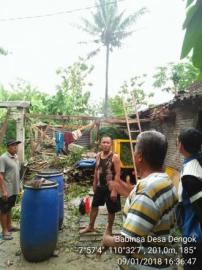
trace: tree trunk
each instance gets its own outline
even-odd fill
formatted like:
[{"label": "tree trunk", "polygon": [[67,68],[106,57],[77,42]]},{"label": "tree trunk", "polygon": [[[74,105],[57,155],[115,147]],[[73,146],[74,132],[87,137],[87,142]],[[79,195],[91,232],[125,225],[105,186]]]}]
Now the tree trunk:
[{"label": "tree trunk", "polygon": [[109,67],[109,45],[107,45],[106,48],[106,70],[105,85],[105,96],[104,111],[104,116],[107,117],[108,115],[108,83]]}]

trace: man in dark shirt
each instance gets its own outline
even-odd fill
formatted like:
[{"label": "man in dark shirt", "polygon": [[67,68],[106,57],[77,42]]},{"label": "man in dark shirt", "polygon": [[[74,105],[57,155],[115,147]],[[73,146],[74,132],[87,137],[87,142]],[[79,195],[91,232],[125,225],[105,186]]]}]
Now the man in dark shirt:
[{"label": "man in dark shirt", "polygon": [[[202,134],[197,130],[193,128],[188,128],[181,132],[178,138],[177,146],[179,151],[184,157],[183,167],[181,173],[181,180],[179,184],[179,188],[178,192],[179,198],[179,204],[177,214],[178,221],[181,228],[183,237],[188,238],[188,237],[193,239],[190,244],[183,243],[182,249],[183,257],[185,261],[184,269],[201,269],[202,263],[202,156],[201,152],[202,142]],[[194,262],[194,257],[196,259]]]},{"label": "man in dark shirt", "polygon": [[90,217],[90,221],[89,225],[80,231],[80,234],[94,231],[94,226],[97,215],[98,214],[99,206],[103,206],[106,202],[108,213],[108,222],[107,229],[110,234],[112,234],[112,228],[115,216],[115,213],[121,210],[120,196],[115,190],[109,191],[108,185],[108,181],[114,180],[115,181],[120,181],[120,161],[117,154],[115,154],[111,151],[112,143],[112,138],[106,136],[101,139],[101,147],[102,151],[97,154],[96,161],[96,165],[94,177],[93,186],[94,195],[92,203]]}]

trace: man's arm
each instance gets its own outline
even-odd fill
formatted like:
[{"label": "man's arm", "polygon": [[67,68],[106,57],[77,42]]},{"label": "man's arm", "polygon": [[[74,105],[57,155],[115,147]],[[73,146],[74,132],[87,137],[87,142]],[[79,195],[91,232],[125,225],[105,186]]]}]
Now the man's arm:
[{"label": "man's arm", "polygon": [[0,190],[2,194],[2,199],[7,200],[8,198],[8,193],[6,189],[6,186],[5,186],[3,173],[0,173]]},{"label": "man's arm", "polygon": [[120,180],[120,160],[117,154],[114,154],[113,159],[115,173],[114,180],[117,182],[121,181]]},{"label": "man's arm", "polygon": [[[115,174],[114,179],[115,182],[118,183],[120,182],[120,160],[117,154],[114,154],[113,157],[113,161]],[[117,191],[116,189],[112,187],[111,194],[110,196],[112,200],[116,200],[117,198]]]},{"label": "man's arm", "polygon": [[93,192],[95,192],[98,182],[98,168],[97,164],[98,166],[98,161],[100,154],[99,152],[96,157],[96,164],[94,173],[93,188]]},{"label": "man's arm", "polygon": [[110,190],[115,189],[117,193],[124,197],[128,197],[128,196],[134,187],[134,185],[132,185],[129,183],[125,182],[121,180],[119,181],[109,181],[108,184]]},{"label": "man's arm", "polygon": [[106,230],[103,236],[103,242],[102,242],[105,247],[112,247],[127,246],[128,242],[124,241],[125,238],[123,236],[119,235],[115,236],[111,236],[107,230]]},{"label": "man's arm", "polygon": [[4,179],[5,167],[5,162],[3,158],[1,156],[0,159],[0,190],[2,195],[2,199],[7,200],[8,196],[8,192],[7,192]]},{"label": "man's arm", "polygon": [[114,192],[111,193],[116,194],[120,194],[122,196],[127,197],[130,193],[134,187],[134,186],[127,182],[122,181],[120,178],[120,160],[118,156],[119,155],[114,154],[113,160],[114,164],[115,172],[115,181],[109,181],[108,184],[110,190]]}]

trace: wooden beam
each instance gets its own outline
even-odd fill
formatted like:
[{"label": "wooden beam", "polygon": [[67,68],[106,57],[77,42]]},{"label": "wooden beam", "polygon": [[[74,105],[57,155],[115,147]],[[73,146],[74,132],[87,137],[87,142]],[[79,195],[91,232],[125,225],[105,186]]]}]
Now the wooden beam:
[{"label": "wooden beam", "polygon": [[[40,119],[44,119],[61,120],[91,120],[100,121],[105,123],[114,124],[126,124],[126,122],[125,118],[117,118],[113,117],[109,118],[103,118],[91,116],[87,116],[81,115],[83,116],[73,115],[54,115],[36,114],[30,114],[26,113],[26,117],[29,118]],[[134,123],[138,123],[139,122],[135,119],[129,119],[130,124]],[[140,119],[140,122],[149,122],[152,120],[150,119]]]},{"label": "wooden beam", "polygon": [[33,118],[44,119],[61,120],[97,120],[101,118],[98,117],[88,116],[68,115],[53,115],[37,114],[30,114],[26,113],[26,117],[29,118]]},{"label": "wooden beam", "polygon": [[0,103],[0,108],[29,108],[31,104],[31,102],[27,101],[3,101],[1,102]]},{"label": "wooden beam", "polygon": [[[101,122],[111,124],[125,124],[126,126],[126,120],[124,119],[119,119],[107,118],[102,120],[101,121]],[[138,120],[134,119],[129,119],[128,122],[129,120],[129,124],[138,124]],[[140,119],[140,122],[144,123],[151,122],[151,119]]]}]

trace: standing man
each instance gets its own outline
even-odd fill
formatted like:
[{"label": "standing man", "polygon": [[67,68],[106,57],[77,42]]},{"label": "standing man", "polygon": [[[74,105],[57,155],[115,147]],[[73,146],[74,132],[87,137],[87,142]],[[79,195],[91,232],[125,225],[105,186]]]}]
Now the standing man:
[{"label": "standing man", "polygon": [[115,217],[115,213],[121,210],[120,196],[113,188],[110,192],[108,186],[108,181],[120,181],[120,161],[117,154],[114,154],[111,150],[112,144],[112,140],[109,136],[104,136],[101,140],[101,147],[102,151],[97,154],[96,161],[96,165],[93,184],[94,197],[93,198],[90,215],[90,222],[88,226],[80,231],[80,234],[94,231],[94,226],[96,218],[98,214],[99,206],[103,206],[106,202],[108,213],[108,221],[107,230],[110,235],[112,234],[112,228],[114,221]]},{"label": "standing man", "polygon": [[127,198],[124,210],[124,221],[120,236],[110,236],[106,230],[103,239],[103,245],[106,247],[120,247],[118,254],[122,253],[127,256],[119,260],[119,264],[125,269],[134,270],[151,270],[160,268],[167,270],[176,269],[175,265],[173,249],[169,251],[172,246],[172,240],[168,240],[174,234],[175,228],[175,208],[177,204],[177,196],[175,188],[172,183],[167,174],[163,173],[163,165],[167,150],[167,142],[166,138],[162,133],[155,131],[145,131],[138,135],[134,153],[136,166],[140,179]]},{"label": "standing man", "polygon": [[11,211],[12,207],[14,207],[16,200],[17,195],[19,192],[20,169],[20,165],[17,156],[18,144],[22,142],[14,140],[9,140],[7,143],[7,152],[3,154],[0,158],[0,218],[2,229],[2,236],[4,240],[12,240],[13,238],[10,233],[17,229],[11,226]]},{"label": "standing man", "polygon": [[201,152],[202,148],[202,133],[194,128],[189,128],[182,131],[178,137],[177,147],[179,151],[184,157],[183,167],[181,173],[181,179],[179,185],[178,191],[179,195],[179,204],[177,213],[178,221],[182,231],[182,235],[185,239],[190,238],[193,240],[188,243],[182,243],[182,251],[183,257],[185,262],[184,269],[201,269],[202,263],[202,156]]}]

